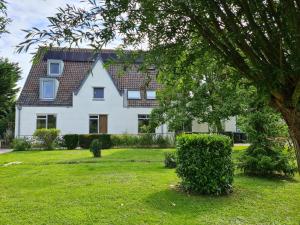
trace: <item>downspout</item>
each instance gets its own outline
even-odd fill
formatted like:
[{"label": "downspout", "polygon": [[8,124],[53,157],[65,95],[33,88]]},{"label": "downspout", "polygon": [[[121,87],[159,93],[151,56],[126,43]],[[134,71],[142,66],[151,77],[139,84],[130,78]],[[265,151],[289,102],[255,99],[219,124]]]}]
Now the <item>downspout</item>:
[{"label": "downspout", "polygon": [[21,114],[22,106],[21,105],[17,105],[18,113],[18,124],[17,137],[20,138],[20,132],[21,118]]}]

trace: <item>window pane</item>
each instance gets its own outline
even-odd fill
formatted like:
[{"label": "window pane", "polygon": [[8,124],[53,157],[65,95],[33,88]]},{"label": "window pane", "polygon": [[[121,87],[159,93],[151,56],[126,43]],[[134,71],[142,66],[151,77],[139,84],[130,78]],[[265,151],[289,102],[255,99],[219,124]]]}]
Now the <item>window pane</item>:
[{"label": "window pane", "polygon": [[141,133],[155,133],[155,129],[150,127],[149,122],[149,115],[143,114],[139,115],[138,116],[138,132]]},{"label": "window pane", "polygon": [[128,99],[140,99],[141,98],[140,91],[128,91]]},{"label": "window pane", "polygon": [[48,115],[48,128],[47,126],[48,129],[55,128],[56,128],[56,116],[54,115]]},{"label": "window pane", "polygon": [[37,122],[37,129],[39,129],[46,128],[46,118],[42,119],[39,119],[38,117]]},{"label": "window pane", "polygon": [[98,119],[91,119],[90,117],[89,124],[89,133],[98,133]]},{"label": "window pane", "polygon": [[97,98],[104,98],[104,88],[94,88],[94,96],[92,97]]},{"label": "window pane", "polygon": [[59,68],[60,70],[60,64],[58,63],[50,63],[50,74],[59,74],[60,73]]},{"label": "window pane", "polygon": [[43,98],[47,98],[49,99],[54,98],[54,81],[52,80],[46,80],[48,81],[43,81]]},{"label": "window pane", "polygon": [[147,99],[156,99],[156,92],[154,91],[147,91],[146,95],[147,93]]}]

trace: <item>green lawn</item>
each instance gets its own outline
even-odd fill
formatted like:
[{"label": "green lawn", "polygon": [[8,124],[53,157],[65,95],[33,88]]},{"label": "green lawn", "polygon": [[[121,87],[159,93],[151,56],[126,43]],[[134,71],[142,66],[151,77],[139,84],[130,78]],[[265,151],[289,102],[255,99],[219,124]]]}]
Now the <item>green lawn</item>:
[{"label": "green lawn", "polygon": [[[38,151],[16,152],[0,155],[0,224],[32,224],[36,225],[47,224],[63,225],[92,224],[176,224],[184,225],[207,224],[300,224],[300,178],[298,174],[293,181],[247,177],[236,173],[234,185],[234,192],[231,196],[217,197],[191,196],[178,192],[171,187],[179,181],[174,169],[164,169],[163,162],[164,151],[174,151],[157,149],[150,150],[142,149],[116,149],[103,151],[102,159],[92,159],[89,151],[84,150],[64,151]],[[18,165],[3,166],[5,163],[19,161],[23,163]],[[236,147],[234,151],[234,158],[243,150]]]}]

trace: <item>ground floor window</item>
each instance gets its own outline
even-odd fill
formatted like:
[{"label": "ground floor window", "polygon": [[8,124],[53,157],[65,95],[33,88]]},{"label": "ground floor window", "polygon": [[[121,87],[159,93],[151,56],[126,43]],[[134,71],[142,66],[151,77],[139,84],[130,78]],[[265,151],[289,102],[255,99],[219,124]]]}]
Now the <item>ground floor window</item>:
[{"label": "ground floor window", "polygon": [[36,125],[37,129],[47,128],[46,129],[56,128],[56,115],[52,114],[48,114],[46,115],[37,115],[37,127]]},{"label": "ground floor window", "polygon": [[155,133],[155,128],[150,127],[150,115],[146,114],[139,114],[138,117],[138,132],[141,133]]},{"label": "ground floor window", "polygon": [[90,115],[89,118],[89,133],[93,134],[98,133],[107,133],[107,115]]}]

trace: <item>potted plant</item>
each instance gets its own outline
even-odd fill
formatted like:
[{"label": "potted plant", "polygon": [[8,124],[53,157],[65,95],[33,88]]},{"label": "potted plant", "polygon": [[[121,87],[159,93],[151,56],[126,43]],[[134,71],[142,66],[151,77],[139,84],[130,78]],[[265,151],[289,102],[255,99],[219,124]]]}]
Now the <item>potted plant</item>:
[{"label": "potted plant", "polygon": [[102,145],[100,141],[96,139],[92,141],[90,146],[90,150],[93,154],[94,157],[101,157],[101,149]]}]

